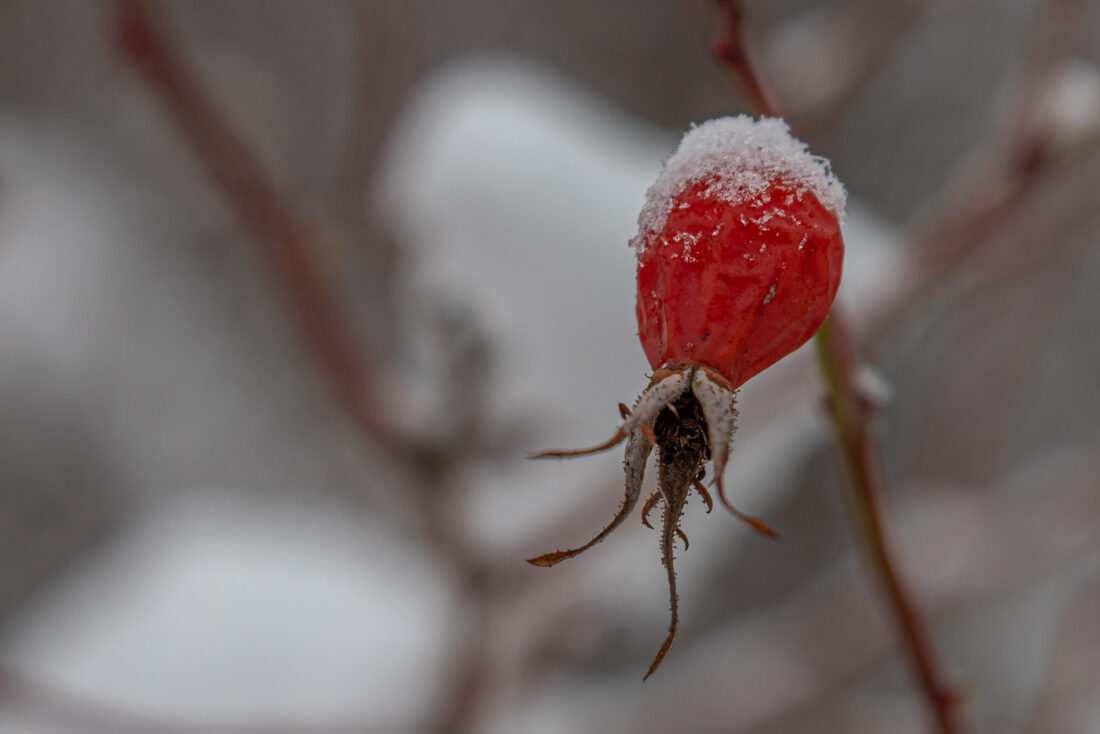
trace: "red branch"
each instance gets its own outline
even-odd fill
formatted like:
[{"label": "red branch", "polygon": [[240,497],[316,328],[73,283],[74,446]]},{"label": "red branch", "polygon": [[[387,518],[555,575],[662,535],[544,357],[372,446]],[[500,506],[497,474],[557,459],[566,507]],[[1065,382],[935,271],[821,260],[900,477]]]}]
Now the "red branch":
[{"label": "red branch", "polygon": [[[141,73],[151,90],[161,101],[271,267],[304,346],[332,392],[366,440],[387,450],[392,460],[410,469],[418,481],[410,487],[421,508],[426,538],[443,564],[448,566],[464,581],[477,578],[484,570],[449,520],[445,491],[448,468],[457,456],[446,447],[421,441],[398,429],[386,415],[373,374],[334,295],[330,292],[313,254],[319,250],[302,218],[270,181],[261,163],[221,115],[167,34],[158,26],[146,0],[115,0],[114,32],[116,45],[128,62]],[[475,631],[465,637],[456,658],[451,689],[443,692],[439,730],[453,732],[469,730],[485,690],[489,591],[478,587],[470,592],[483,603],[474,621]],[[365,169],[355,176],[359,187],[365,179]],[[368,161],[357,164],[362,170]]]},{"label": "red branch", "polygon": [[[878,450],[871,432],[871,403],[859,390],[860,359],[845,318],[835,309],[816,339],[821,370],[827,386],[829,407],[836,437],[847,471],[851,504],[861,543],[881,583],[910,662],[941,734],[956,734],[963,730],[958,717],[958,698],[942,672],[927,625],[902,577],[889,536],[884,509],[884,483],[879,464]],[[719,38],[713,49],[714,57],[743,87],[748,97],[762,114],[781,117],[778,104],[755,70],[745,50],[742,6],[739,0],[718,0],[721,21]]]},{"label": "red branch", "polygon": [[818,333],[816,340],[821,371],[826,383],[827,399],[840,452],[846,467],[852,518],[863,548],[882,585],[911,666],[942,734],[955,734],[963,731],[958,714],[959,698],[942,671],[930,631],[901,573],[889,531],[884,503],[884,485],[878,453],[871,431],[872,403],[863,397],[857,382],[860,364],[853,340],[845,322],[834,313]]},{"label": "red branch", "polygon": [[159,28],[145,0],[115,0],[114,41],[123,58],[138,71],[178,125],[185,138],[252,237],[276,277],[303,344],[338,400],[368,440],[405,455],[419,452],[416,442],[401,434],[386,417],[370,367],[326,282],[314,254],[319,251],[312,239],[312,234],[296,211],[271,182],[262,164],[222,116],[166,33]]},{"label": "red branch", "polygon": [[[1004,123],[989,136],[993,141],[978,160],[969,164],[960,176],[940,194],[930,214],[917,222],[906,243],[908,279],[899,293],[872,316],[862,340],[871,344],[881,338],[945,277],[957,271],[988,244],[1058,160],[1051,145],[1050,120],[1045,116],[1044,95],[1065,56],[1070,54],[1081,28],[1089,26],[1083,0],[1046,0],[1039,6],[1033,24],[1034,40],[1024,57],[1010,114],[1003,116]],[[1047,257],[1054,248],[1043,248]]]},{"label": "red branch", "polygon": [[716,61],[724,68],[734,81],[740,84],[751,103],[755,105],[760,113],[766,116],[781,117],[777,103],[769,88],[763,84],[748,56],[743,29],[744,14],[740,0],[718,0],[720,19],[720,34],[711,51]]}]

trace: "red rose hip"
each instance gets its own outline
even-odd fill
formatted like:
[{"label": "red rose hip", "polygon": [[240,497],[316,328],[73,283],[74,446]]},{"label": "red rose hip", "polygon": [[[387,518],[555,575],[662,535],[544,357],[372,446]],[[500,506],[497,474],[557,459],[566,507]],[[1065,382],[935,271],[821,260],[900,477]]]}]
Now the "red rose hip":
[{"label": "red rose hip", "polygon": [[806,342],[826,319],[839,285],[843,252],[839,223],[844,207],[844,193],[823,159],[811,155],[802,143],[792,138],[781,119],[754,120],[744,116],[710,121],[690,130],[649,193],[635,243],[638,253],[637,319],[644,351],[653,369],[701,365],[711,367],[736,387]]},{"label": "red rose hip", "polygon": [[563,458],[597,453],[626,441],[624,499],[613,519],[586,544],[528,559],[533,565],[547,567],[572,558],[606,539],[625,519],[638,503],[651,450],[657,449],[657,491],[642,506],[642,522],[659,502],[663,506],[660,545],[669,588],[670,616],[668,633],[646,673],[647,678],[657,670],[677,638],[679,611],[673,548],[676,540],[688,541],[680,525],[688,497],[698,494],[709,510],[714,503],[702,481],[709,460],[719,500],[733,514],[770,538],[778,535],[764,521],[740,513],[727,498],[722,477],[732,445],[738,386],[807,341],[826,319],[839,285],[843,251],[839,222],[844,213],[845,193],[824,159],[809,154],[804,144],[791,137],[784,121],[740,116],[709,121],[689,131],[649,192],[639,220],[639,233],[633,242],[638,254],[637,314],[642,345],[654,371],[649,385],[630,410],[620,403],[623,422],[608,441],[586,449],[543,452],[535,456]]}]

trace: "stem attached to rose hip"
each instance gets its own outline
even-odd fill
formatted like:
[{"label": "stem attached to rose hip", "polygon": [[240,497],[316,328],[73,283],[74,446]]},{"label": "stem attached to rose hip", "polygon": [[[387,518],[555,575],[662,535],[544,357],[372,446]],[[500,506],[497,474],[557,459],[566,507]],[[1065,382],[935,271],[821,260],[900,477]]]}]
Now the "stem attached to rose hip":
[{"label": "stem attached to rose hip", "polygon": [[955,734],[962,731],[957,711],[958,697],[942,672],[928,627],[900,573],[888,532],[883,501],[883,482],[876,449],[869,424],[874,405],[861,394],[856,379],[860,367],[853,341],[845,323],[834,311],[815,337],[819,368],[825,382],[827,402],[840,455],[846,468],[846,502],[859,543],[885,592],[909,661],[932,711],[941,734]]},{"label": "stem attached to rose hip", "polygon": [[[860,391],[857,380],[862,365],[844,317],[835,309],[815,337],[819,368],[825,383],[829,413],[840,456],[846,468],[846,500],[858,541],[886,596],[907,656],[941,734],[957,734],[963,731],[958,710],[958,697],[942,672],[928,627],[901,575],[889,537],[883,504],[884,486],[870,423],[873,404]],[[743,11],[739,0],[717,0],[721,22],[719,38],[713,49],[714,58],[741,85],[746,96],[763,115],[781,117],[778,105],[750,62],[744,44]]]}]

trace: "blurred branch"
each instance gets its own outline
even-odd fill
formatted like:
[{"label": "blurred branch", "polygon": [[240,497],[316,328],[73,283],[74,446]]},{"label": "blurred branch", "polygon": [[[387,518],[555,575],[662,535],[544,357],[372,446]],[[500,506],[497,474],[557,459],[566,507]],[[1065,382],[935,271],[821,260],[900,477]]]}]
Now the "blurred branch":
[{"label": "blurred branch", "polygon": [[[1081,0],[1047,0],[1039,7],[1034,41],[1022,64],[1010,114],[998,116],[1006,122],[990,136],[995,142],[960,172],[953,181],[939,191],[927,214],[912,226],[903,252],[910,260],[905,267],[908,277],[899,294],[877,311],[866,331],[866,340],[876,341],[914,309],[915,305],[948,276],[962,267],[973,255],[987,247],[1008,217],[1036,187],[1037,183],[1060,161],[1053,144],[1052,122],[1046,113],[1047,95],[1062,59],[1069,54],[1083,24],[1086,3]],[[1094,148],[1100,141],[1100,135],[1084,145]]]},{"label": "blurred branch", "polygon": [[[158,24],[146,0],[115,0],[113,26],[115,45],[163,104],[275,273],[304,346],[332,392],[367,442],[378,445],[417,479],[411,488],[424,524],[425,538],[441,565],[451,570],[473,599],[472,628],[459,639],[452,675],[447,678],[450,688],[441,695],[438,732],[469,731],[484,693],[484,665],[490,633],[488,622],[493,599],[483,582],[486,565],[476,558],[450,517],[451,477],[461,456],[456,447],[444,442],[422,440],[406,433],[391,419],[373,372],[312,254],[318,251],[310,231],[294,207],[270,181],[260,161],[224,119],[168,35]],[[357,197],[366,186],[380,140],[362,140],[348,181]]]},{"label": "blurred branch", "polygon": [[[821,3],[809,6],[796,17],[770,29],[769,35],[759,43],[759,59],[752,67],[772,71],[766,91],[774,97],[784,96],[784,117],[808,141],[818,140],[832,131],[842,115],[876,77],[902,45],[903,37],[919,19],[944,4],[946,0],[858,0],[848,3]],[[712,49],[715,54],[729,60],[722,62],[722,70],[752,106],[756,104],[743,79],[731,71],[734,66],[740,66],[750,50],[736,34],[723,34],[720,43],[733,43],[729,48]],[[713,30],[715,0],[688,0],[696,14],[700,37],[709,38]],[[726,22],[736,27],[743,22],[743,8],[739,5],[720,8],[720,12],[731,16]],[[807,71],[806,64],[816,64]]]},{"label": "blurred branch", "polygon": [[870,425],[873,405],[861,395],[857,381],[860,368],[853,341],[844,322],[837,320],[835,311],[822,327],[816,338],[818,356],[836,436],[847,472],[848,506],[861,545],[884,588],[910,662],[935,717],[940,731],[944,734],[963,731],[957,715],[958,698],[942,672],[930,632],[900,572],[894,548],[887,531],[883,495],[884,484]]},{"label": "blurred branch", "polygon": [[755,106],[762,115],[774,117],[782,117],[776,100],[770,89],[764,85],[749,58],[745,44],[744,23],[744,12],[740,0],[716,0],[720,19],[720,30],[719,35],[712,48],[712,53],[715,59],[734,82],[741,86],[751,104]]},{"label": "blurred branch", "polygon": [[370,200],[370,191],[388,131],[400,108],[400,99],[414,78],[418,65],[419,39],[409,16],[415,5],[404,0],[383,0],[363,3],[349,0],[346,5],[356,40],[357,62],[353,79],[358,82],[356,89],[358,108],[351,128],[351,138],[344,170],[343,193],[350,211],[362,217]]},{"label": "blurred branch", "polygon": [[[878,463],[878,452],[870,427],[871,403],[858,389],[862,365],[848,327],[841,313],[835,309],[816,337],[820,370],[825,381],[833,428],[847,472],[848,503],[861,544],[883,587],[910,662],[941,734],[952,734],[963,731],[957,712],[957,699],[941,670],[927,626],[902,578],[887,531],[883,507],[884,485]],[[720,17],[720,35],[712,50],[716,59],[734,77],[740,80],[749,97],[761,113],[768,116],[781,117],[777,102],[756,72],[745,51],[744,16],[740,0],[717,0]]]},{"label": "blurred branch", "polygon": [[314,253],[322,251],[300,215],[271,182],[260,161],[225,120],[165,31],[158,25],[146,0],[115,0],[112,39],[125,60],[137,70],[172,117],[195,153],[248,231],[276,277],[303,344],[331,390],[362,434],[371,442],[402,456],[422,458],[428,448],[398,428],[391,420],[370,366],[326,281]]},{"label": "blurred branch", "polygon": [[[784,599],[755,613],[732,618],[708,636],[708,642],[683,651],[682,665],[641,703],[627,707],[628,693],[603,704],[610,722],[602,731],[660,732],[705,730],[741,734],[751,732],[914,731],[905,721],[863,728],[843,718],[826,719],[829,710],[867,692],[869,679],[876,681],[873,696],[884,698],[881,675],[894,657],[888,621],[862,592],[866,586],[847,554],[826,565]],[[922,482],[903,494],[897,514],[919,585],[938,621],[981,629],[982,619],[974,615],[975,608],[1006,605],[1017,593],[1049,595],[1052,577],[1067,575],[1067,567],[1079,579],[1100,560],[1100,539],[1095,532],[1100,496],[1093,488],[1100,465],[1097,435],[1069,448],[1063,447],[1029,460],[1012,480],[975,488],[973,493]],[[1095,645],[1085,645],[1065,675],[1080,673],[1085,663],[1093,664]],[[1013,637],[1016,631],[1002,627],[983,638],[988,646]],[[1080,685],[1066,697],[1091,702],[1091,698],[1080,699]],[[724,701],[721,707],[700,705],[717,697]]]},{"label": "blurred branch", "polygon": [[[799,104],[798,108],[789,110],[791,122],[798,121],[799,130],[818,139],[830,132],[843,114],[886,66],[903,45],[905,35],[919,19],[935,10],[945,0],[871,0],[830,6],[815,19],[811,10],[807,14],[808,18],[795,22],[808,23],[794,43],[769,44],[768,55],[775,55],[777,63],[784,61],[778,55],[809,46],[812,52],[825,51],[841,56],[840,69],[844,74],[826,86],[826,92],[816,88],[809,101],[792,99],[791,104]],[[788,69],[787,77],[797,79],[805,76],[795,68]],[[808,59],[800,53],[794,63],[800,64]],[[817,43],[805,44],[806,35],[812,37]],[[783,92],[785,86],[779,86],[779,94]]]}]

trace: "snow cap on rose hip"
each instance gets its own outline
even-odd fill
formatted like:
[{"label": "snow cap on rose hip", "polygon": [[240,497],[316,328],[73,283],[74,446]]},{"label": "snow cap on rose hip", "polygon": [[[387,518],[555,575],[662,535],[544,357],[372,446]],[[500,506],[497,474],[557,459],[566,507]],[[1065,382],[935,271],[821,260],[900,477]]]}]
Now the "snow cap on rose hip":
[{"label": "snow cap on rose hip", "polygon": [[843,252],[839,223],[844,218],[846,194],[826,159],[812,154],[804,143],[791,136],[786,122],[775,118],[754,119],[743,115],[712,120],[689,129],[648,194],[639,219],[639,233],[632,241],[638,256],[637,318],[643,347],[653,369],[699,365],[713,368],[736,387],[806,342],[826,319],[839,284]]}]

